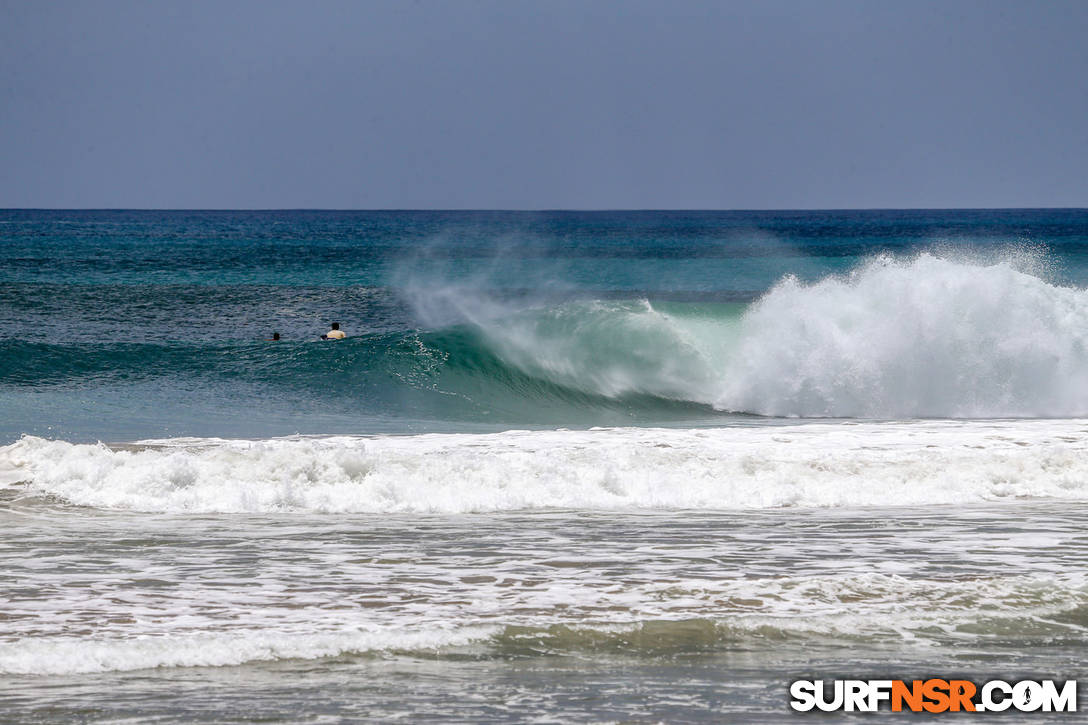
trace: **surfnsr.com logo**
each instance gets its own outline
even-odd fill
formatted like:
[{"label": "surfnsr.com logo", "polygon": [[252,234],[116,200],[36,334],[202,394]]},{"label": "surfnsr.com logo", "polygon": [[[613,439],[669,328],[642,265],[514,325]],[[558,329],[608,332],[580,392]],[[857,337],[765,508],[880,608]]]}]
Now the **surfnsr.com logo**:
[{"label": "surfnsr.com logo", "polygon": [[882,708],[886,702],[894,712],[906,711],[933,713],[1003,711],[1011,709],[1023,712],[1077,712],[1077,680],[1069,680],[1059,684],[1052,680],[1024,680],[1012,683],[1000,680],[992,680],[979,685],[967,680],[926,679],[909,681],[899,680],[833,680],[826,687],[823,680],[798,680],[790,684],[791,708],[796,711],[806,712],[811,710],[872,712]]}]

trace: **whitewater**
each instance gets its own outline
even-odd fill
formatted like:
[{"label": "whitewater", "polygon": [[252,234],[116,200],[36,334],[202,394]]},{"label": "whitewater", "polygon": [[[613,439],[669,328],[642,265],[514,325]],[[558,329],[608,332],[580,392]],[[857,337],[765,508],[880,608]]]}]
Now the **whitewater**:
[{"label": "whitewater", "polygon": [[729,510],[786,507],[817,507],[950,505],[1020,498],[1088,500],[1088,420],[1061,421],[856,423],[713,429],[601,429],[585,431],[512,431],[495,434],[434,434],[414,436],[348,437],[257,440],[181,439],[142,442],[114,449],[104,444],[78,444],[28,437],[0,449],[0,481],[22,496],[54,497],[75,505],[107,509],[173,513],[472,513],[547,509],[604,510],[649,509]]},{"label": "whitewater", "polygon": [[[965,676],[970,679],[1083,678],[1088,632],[1088,538],[1088,212],[1081,210],[798,212],[8,212],[0,211],[0,697],[8,720],[281,722],[414,719],[424,713],[455,722],[570,721],[777,722],[785,717],[788,683],[797,678]],[[349,332],[342,343],[317,339],[334,320]]]}]

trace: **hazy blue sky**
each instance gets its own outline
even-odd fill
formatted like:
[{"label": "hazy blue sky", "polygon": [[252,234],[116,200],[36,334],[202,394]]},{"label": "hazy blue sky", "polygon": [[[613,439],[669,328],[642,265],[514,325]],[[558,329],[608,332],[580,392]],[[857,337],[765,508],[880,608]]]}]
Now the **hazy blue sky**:
[{"label": "hazy blue sky", "polygon": [[1088,2],[917,2],[783,2],[427,1],[359,2],[205,1],[0,2],[0,207],[325,208],[738,208],[1088,206]]}]

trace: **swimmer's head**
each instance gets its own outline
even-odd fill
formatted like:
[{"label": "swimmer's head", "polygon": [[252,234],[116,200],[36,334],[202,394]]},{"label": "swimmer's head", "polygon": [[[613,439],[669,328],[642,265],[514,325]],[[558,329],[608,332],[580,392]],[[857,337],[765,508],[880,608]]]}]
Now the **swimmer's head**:
[{"label": "swimmer's head", "polygon": [[339,330],[339,323],[337,322],[333,322],[330,327],[334,330]]}]

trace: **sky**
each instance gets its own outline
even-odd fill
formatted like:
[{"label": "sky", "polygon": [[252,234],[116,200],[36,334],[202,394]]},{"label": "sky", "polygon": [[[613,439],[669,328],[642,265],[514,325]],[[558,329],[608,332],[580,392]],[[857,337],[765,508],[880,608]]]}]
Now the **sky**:
[{"label": "sky", "polygon": [[1088,207],[1088,2],[755,0],[748,2],[549,0],[302,1],[244,0],[48,2],[0,0],[0,208],[721,209],[1024,207]]}]

